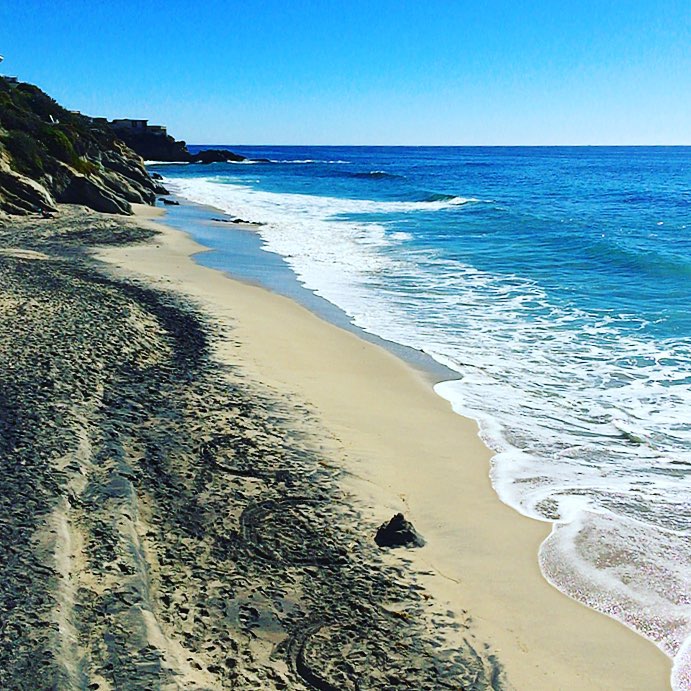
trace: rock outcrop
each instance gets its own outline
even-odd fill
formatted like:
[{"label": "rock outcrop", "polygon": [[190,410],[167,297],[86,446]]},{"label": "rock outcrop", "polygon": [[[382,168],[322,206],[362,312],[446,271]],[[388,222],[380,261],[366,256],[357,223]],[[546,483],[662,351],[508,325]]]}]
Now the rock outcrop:
[{"label": "rock outcrop", "polygon": [[239,162],[245,160],[245,157],[244,157],[226,149],[206,149],[191,155],[190,162],[195,163],[200,163],[205,164],[217,162],[229,162],[227,161]]},{"label": "rock outcrop", "polygon": [[134,129],[130,130],[118,128],[117,130],[112,130],[126,145],[147,161],[182,162],[190,162],[191,156],[184,141],[175,140],[172,136]]},{"label": "rock outcrop", "polygon": [[172,136],[155,131],[150,131],[145,128],[125,128],[119,127],[111,129],[126,145],[147,161],[154,161],[208,164],[208,163],[232,161],[237,162],[245,160],[245,157],[226,149],[206,149],[192,154],[184,141],[176,140]]},{"label": "rock outcrop", "polygon": [[13,170],[10,164],[10,158],[6,152],[0,150],[0,211],[11,214],[23,214],[40,210],[55,211],[55,200],[45,188],[32,179]]},{"label": "rock outcrop", "polygon": [[376,544],[381,547],[397,547],[401,546],[410,547],[424,547],[425,541],[422,537],[415,529],[411,523],[405,519],[403,513],[398,513],[387,523],[382,524],[377,531],[375,538]]},{"label": "rock outcrop", "polygon": [[56,203],[82,204],[102,213],[131,214],[131,203],[154,204],[157,194],[166,194],[166,190],[149,176],[140,157],[118,138],[107,125],[67,110],[34,85],[22,83],[16,84],[0,76],[0,213],[19,214],[55,210]]},{"label": "rock outcrop", "polygon": [[110,189],[99,181],[78,173],[72,174],[68,173],[65,177],[67,183],[60,192],[59,201],[65,203],[83,205],[104,213],[125,214],[131,213],[131,206],[125,195],[119,195]]}]

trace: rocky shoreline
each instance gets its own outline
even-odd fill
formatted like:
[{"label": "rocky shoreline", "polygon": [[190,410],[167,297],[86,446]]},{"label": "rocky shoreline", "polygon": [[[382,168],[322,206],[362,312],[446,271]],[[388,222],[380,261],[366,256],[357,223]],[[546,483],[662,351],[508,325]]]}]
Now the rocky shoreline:
[{"label": "rocky shoreline", "polygon": [[33,84],[14,82],[0,76],[0,216],[55,212],[58,203],[81,204],[97,211],[115,214],[132,214],[132,204],[154,204],[157,194],[165,194],[166,190],[149,176],[140,157],[120,140],[113,130],[80,113],[68,111]]},{"label": "rocky shoreline", "polygon": [[381,550],[373,541],[377,526],[366,522],[341,489],[339,463],[325,452],[310,410],[284,399],[246,375],[240,363],[221,363],[213,357],[214,340],[233,341],[182,296],[118,278],[88,254],[88,247],[148,240],[154,232],[131,221],[65,206],[53,220],[30,217],[0,222],[0,270],[3,337],[0,341],[0,687],[16,689],[58,688],[65,689],[499,689],[505,686],[501,667],[492,653],[471,637],[469,617],[439,611],[407,567],[404,551]]},{"label": "rocky shoreline", "polygon": [[[161,161],[165,162],[206,164],[213,163],[238,162],[245,161],[245,157],[224,148],[203,149],[195,153],[190,152],[185,141],[177,140],[167,133],[167,129],[160,126],[148,126],[147,121],[129,120],[110,121],[102,124],[107,127],[133,151],[146,161]],[[120,124],[114,128],[113,123],[133,123],[135,127],[124,127]]]},{"label": "rocky shoreline", "polygon": [[80,204],[99,212],[128,215],[132,213],[132,204],[155,204],[156,195],[169,194],[158,180],[147,172],[143,160],[156,160],[203,164],[245,161],[245,157],[223,148],[204,149],[193,153],[189,151],[185,142],[176,140],[161,126],[151,126],[144,120],[94,118],[75,111],[68,111],[36,86],[0,76],[0,216],[40,213],[46,215],[56,211],[58,204]]}]

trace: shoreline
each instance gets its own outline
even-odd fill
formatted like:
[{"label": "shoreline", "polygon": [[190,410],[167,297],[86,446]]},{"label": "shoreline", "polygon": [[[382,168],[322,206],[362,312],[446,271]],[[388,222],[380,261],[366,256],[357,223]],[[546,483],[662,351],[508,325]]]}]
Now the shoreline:
[{"label": "shoreline", "polygon": [[[205,248],[194,257],[203,266],[225,272],[221,265],[229,255],[234,257],[236,263],[232,277],[244,283],[264,288],[270,292],[283,296],[302,306],[323,320],[357,336],[366,341],[382,347],[407,363],[426,377],[432,385],[458,378],[458,373],[441,363],[425,352],[384,338],[354,325],[351,319],[341,308],[315,293],[303,285],[282,256],[263,249],[261,236],[256,225],[251,223],[228,223],[232,217],[222,210],[215,207],[190,201],[173,193],[169,195],[180,203],[176,206],[161,208],[166,225],[187,233],[191,224],[199,231],[207,227],[226,230],[226,236],[237,238],[226,245],[218,246],[213,242],[214,235],[207,236],[205,232],[198,242]],[[262,256],[262,269],[254,273],[248,270],[247,262],[257,265],[256,255]],[[238,253],[242,253],[242,267],[237,267]],[[237,241],[238,236],[244,236],[242,243]],[[271,265],[268,270],[263,270],[266,265]],[[248,236],[250,248],[246,246]]]},{"label": "shoreline", "polygon": [[365,517],[344,483],[344,447],[311,404],[260,375],[237,333],[236,305],[224,294],[225,315],[215,314],[187,291],[175,290],[165,270],[159,283],[131,273],[126,278],[92,256],[101,249],[146,241],[160,259],[194,263],[183,253],[165,255],[159,228],[66,205],[51,219],[31,217],[0,224],[0,310],[6,315],[0,350],[0,448],[2,452],[0,546],[0,687],[125,689],[144,688],[317,688],[333,691],[358,688],[505,688],[502,664],[466,620],[457,621],[438,607],[409,566],[408,550],[382,550],[373,539],[379,524]]},{"label": "shoreline", "polygon": [[655,646],[621,624],[566,597],[546,582],[539,568],[536,551],[549,532],[549,526],[522,516],[500,501],[489,482],[489,451],[479,439],[475,423],[452,412],[421,374],[389,352],[323,320],[295,302],[195,263],[191,256],[207,249],[179,231],[148,220],[162,234],[149,244],[97,251],[97,256],[120,268],[120,273],[141,275],[200,301],[215,321],[233,322],[233,357],[241,357],[243,368],[272,388],[307,402],[318,412],[318,422],[335,435],[343,451],[348,489],[375,525],[401,509],[427,540],[427,547],[405,553],[415,571],[427,574],[422,581],[432,595],[455,611],[467,610],[475,632],[495,650],[511,685],[518,689],[668,689],[671,661]]}]

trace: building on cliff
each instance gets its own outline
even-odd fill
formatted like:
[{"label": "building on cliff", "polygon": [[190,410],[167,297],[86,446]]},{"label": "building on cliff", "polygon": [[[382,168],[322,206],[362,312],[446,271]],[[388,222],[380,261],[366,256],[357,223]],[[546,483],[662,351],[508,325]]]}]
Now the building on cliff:
[{"label": "building on cliff", "polygon": [[108,123],[116,132],[126,131],[134,134],[145,133],[157,135],[166,135],[167,131],[165,127],[158,125],[149,125],[147,119],[139,119],[122,118],[113,120]]}]

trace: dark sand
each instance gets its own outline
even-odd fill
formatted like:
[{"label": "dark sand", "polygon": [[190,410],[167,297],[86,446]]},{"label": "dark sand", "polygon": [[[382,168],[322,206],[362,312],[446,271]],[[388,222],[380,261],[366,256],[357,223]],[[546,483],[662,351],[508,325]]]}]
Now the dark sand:
[{"label": "dark sand", "polygon": [[[372,541],[377,527],[363,518],[345,495],[339,464],[327,456],[312,412],[249,378],[242,368],[214,361],[211,345],[217,338],[233,343],[233,331],[224,333],[178,295],[120,279],[87,254],[88,246],[130,243],[150,238],[153,232],[132,222],[65,206],[58,219],[23,219],[0,223],[0,571],[0,689],[507,689],[500,666],[490,650],[473,639],[468,620],[440,613],[407,565],[406,552],[381,550]],[[445,641],[460,638],[465,643],[450,650]]]}]

